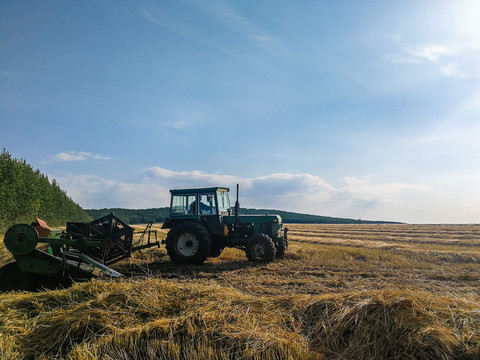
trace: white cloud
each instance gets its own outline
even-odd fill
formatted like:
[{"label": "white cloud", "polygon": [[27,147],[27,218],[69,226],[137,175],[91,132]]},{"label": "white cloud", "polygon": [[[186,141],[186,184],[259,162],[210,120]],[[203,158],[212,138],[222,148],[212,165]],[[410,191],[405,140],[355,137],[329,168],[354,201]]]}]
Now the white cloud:
[{"label": "white cloud", "polygon": [[438,62],[441,57],[452,54],[452,50],[445,46],[439,45],[425,45],[414,48],[410,47],[411,48],[403,47],[402,48],[404,51],[414,56],[426,59],[432,62]]},{"label": "white cloud", "polygon": [[[68,174],[57,179],[61,187],[77,202],[84,208],[101,208],[110,207],[133,208],[151,208],[168,206],[170,194],[168,189],[179,188],[221,186],[230,187],[232,205],[235,200],[235,184],[240,183],[240,202],[242,207],[284,210],[319,215],[360,219],[401,221],[412,223],[471,223],[478,222],[478,203],[480,199],[480,189],[477,185],[480,175],[473,179],[470,174],[452,174],[450,178],[438,179],[437,183],[421,184],[394,182],[378,182],[372,177],[359,178],[353,177],[344,177],[337,186],[333,186],[318,176],[306,174],[277,173],[259,177],[248,178],[197,171],[174,171],[158,167],[152,167],[145,170],[140,180],[130,183],[112,180],[93,175],[78,175]],[[472,179],[459,187],[459,177],[465,176]]]},{"label": "white cloud", "polygon": [[219,186],[229,186],[233,188],[239,182],[242,194],[251,204],[250,206],[260,207],[264,206],[257,199],[268,199],[270,203],[280,204],[288,202],[284,200],[287,199],[293,200],[300,191],[305,194],[313,193],[317,196],[322,196],[327,198],[336,191],[335,189],[320,178],[309,174],[301,174],[277,173],[259,177],[251,178],[246,178],[229,175],[211,173],[207,173],[199,170],[176,172],[158,167],[151,167],[144,172],[147,179],[152,182],[156,182],[166,187],[176,187],[181,188],[196,187]]},{"label": "white cloud", "polygon": [[400,53],[389,56],[392,61],[397,62],[416,64],[430,64],[436,68],[445,76],[462,79],[480,77],[480,70],[478,66],[480,59],[480,23],[478,19],[478,13],[480,6],[478,2],[468,0],[461,2],[447,2],[435,4],[435,9],[425,21],[415,22],[409,28],[402,27],[399,35],[387,37],[394,41]]},{"label": "white cloud", "polygon": [[168,189],[157,184],[149,183],[130,183],[117,181],[108,179],[95,175],[87,175],[67,174],[64,176],[58,177],[57,180],[60,185],[74,201],[79,203],[84,208],[114,208],[114,207],[135,209],[140,208],[152,208],[166,206],[169,202],[169,193]]},{"label": "white cloud", "polygon": [[452,48],[451,47],[441,43],[435,43],[405,44],[405,42],[401,36],[395,36],[391,37],[386,37],[393,39],[398,47],[401,51],[401,56],[392,56],[392,59],[397,62],[414,63],[420,63],[426,61],[437,63],[443,58],[450,55],[454,55],[457,51]]},{"label": "white cloud", "polygon": [[235,183],[241,180],[240,178],[234,176],[217,174],[212,174],[197,170],[177,172],[155,166],[149,168],[144,171],[144,175],[147,180],[158,182],[167,187],[172,186],[181,188],[184,187],[188,188],[189,187],[221,186],[225,183]]},{"label": "white cloud", "polygon": [[388,57],[392,62],[411,64],[431,64],[440,71],[439,72],[448,77],[462,79],[480,77],[480,72],[478,66],[478,61],[480,61],[480,50],[479,43],[464,43],[460,40],[455,44],[441,43],[413,44],[405,45],[401,42],[399,37],[396,37],[397,47],[401,50],[400,54],[390,55]]},{"label": "white cloud", "polygon": [[275,173],[263,176],[250,178],[199,171],[174,171],[158,167],[152,167],[145,170],[139,181],[129,183],[112,180],[93,175],[68,175],[58,178],[60,184],[72,198],[86,208],[122,207],[127,208],[148,208],[169,206],[169,189],[178,188],[225,186],[230,188],[232,205],[235,200],[235,184],[240,183],[240,202],[242,207],[284,210],[319,215],[360,219],[401,221],[415,223],[450,222],[474,222],[476,215],[476,204],[480,197],[480,192],[473,187],[464,191],[458,196],[441,184],[427,185],[396,182],[376,182],[373,177],[362,178],[346,177],[335,187],[320,177],[310,174]]},{"label": "white cloud", "polygon": [[53,156],[51,160],[52,161],[68,162],[73,161],[84,161],[92,159],[97,160],[110,160],[111,158],[107,156],[103,156],[98,154],[94,154],[89,152],[79,152],[70,151],[66,152],[61,152]]}]

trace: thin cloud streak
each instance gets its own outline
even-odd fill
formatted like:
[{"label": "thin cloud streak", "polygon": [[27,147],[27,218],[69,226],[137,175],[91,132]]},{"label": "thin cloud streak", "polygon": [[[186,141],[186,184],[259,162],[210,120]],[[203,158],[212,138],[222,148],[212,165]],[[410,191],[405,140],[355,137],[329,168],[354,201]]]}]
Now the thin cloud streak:
[{"label": "thin cloud streak", "polygon": [[269,34],[258,26],[249,21],[235,12],[233,8],[225,3],[217,2],[215,3],[206,3],[200,4],[201,8],[211,16],[221,23],[227,28],[235,32],[243,38],[255,43],[262,45],[274,42],[274,37]]},{"label": "thin cloud streak", "polygon": [[223,47],[215,45],[214,43],[205,39],[205,37],[200,36],[198,32],[194,29],[179,22],[171,20],[157,11],[153,10],[141,9],[140,15],[153,24],[159,27],[176,34],[182,37],[191,41],[199,43],[203,45],[227,56],[235,59],[238,55],[234,53]]},{"label": "thin cloud streak", "polygon": [[97,160],[109,160],[112,158],[111,157],[99,155],[100,154],[95,154],[88,152],[80,152],[69,151],[65,152],[62,152],[58,153],[51,158],[51,162],[57,162],[55,161],[64,162],[78,161]]},{"label": "thin cloud streak", "polygon": [[[194,28],[189,20],[174,20],[163,12],[156,8],[145,9],[140,10],[140,15],[153,24],[159,27],[176,34],[184,38],[201,44],[227,56],[233,59],[241,59],[248,62],[261,64],[264,62],[257,56],[248,55],[260,51],[266,51],[279,59],[284,59],[287,55],[291,55],[289,50],[282,45],[276,38],[258,25],[249,21],[236,12],[232,7],[222,2],[215,2],[206,4],[196,3],[194,7],[211,19],[212,23],[219,24],[221,28],[221,33],[231,33],[236,39],[235,43],[225,42],[221,36],[208,34],[202,29]],[[240,42],[251,49],[247,51],[242,51],[238,44]]]}]

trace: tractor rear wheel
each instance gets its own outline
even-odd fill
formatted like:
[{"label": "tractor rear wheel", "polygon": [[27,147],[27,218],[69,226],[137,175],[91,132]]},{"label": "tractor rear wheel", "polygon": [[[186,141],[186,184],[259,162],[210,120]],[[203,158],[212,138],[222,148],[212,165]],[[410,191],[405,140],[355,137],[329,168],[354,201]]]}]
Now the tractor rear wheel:
[{"label": "tractor rear wheel", "polygon": [[261,262],[271,262],[275,258],[276,250],[275,244],[269,236],[265,234],[255,234],[249,238],[246,249],[246,253],[247,257],[250,261]]},{"label": "tractor rear wheel", "polygon": [[173,262],[180,263],[202,264],[211,253],[211,236],[205,227],[198,223],[191,221],[185,221],[174,226],[169,232],[166,239],[166,245],[167,253]]}]

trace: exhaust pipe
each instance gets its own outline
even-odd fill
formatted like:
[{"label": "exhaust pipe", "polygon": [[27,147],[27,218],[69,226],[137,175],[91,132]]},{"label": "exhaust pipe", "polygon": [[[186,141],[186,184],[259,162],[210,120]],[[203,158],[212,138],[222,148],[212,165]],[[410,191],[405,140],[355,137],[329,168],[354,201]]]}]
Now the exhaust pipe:
[{"label": "exhaust pipe", "polygon": [[235,225],[238,225],[239,223],[240,208],[239,199],[239,184],[237,184],[236,187],[236,194],[235,211]]}]

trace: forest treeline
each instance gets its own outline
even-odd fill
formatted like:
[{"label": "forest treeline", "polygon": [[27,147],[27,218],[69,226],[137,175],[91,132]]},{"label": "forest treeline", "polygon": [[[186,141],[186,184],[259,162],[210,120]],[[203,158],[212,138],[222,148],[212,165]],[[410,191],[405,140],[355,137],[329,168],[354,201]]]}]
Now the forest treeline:
[{"label": "forest treeline", "polygon": [[[93,218],[98,218],[113,213],[127,223],[132,224],[146,224],[150,222],[156,223],[160,223],[164,221],[168,215],[169,208],[165,207],[160,208],[142,209],[104,208],[106,209],[90,209],[84,210]],[[392,223],[394,222],[378,221],[372,221],[322,216],[275,210],[254,209],[240,208],[240,214],[277,214],[281,216],[284,223],[338,224],[359,224],[388,223]]]},{"label": "forest treeline", "polygon": [[109,208],[99,209],[88,209],[84,210],[89,214],[89,216],[95,219],[102,217],[111,213],[113,213],[125,222],[129,224],[138,224],[159,223],[163,222],[168,215],[169,211],[169,208],[166,207],[162,208],[140,209]]},{"label": "forest treeline", "polygon": [[38,217],[46,221],[49,226],[63,226],[68,221],[87,221],[91,220],[88,214],[61,189],[55,179],[50,180],[46,175],[41,173],[39,169],[35,170],[24,159],[14,159],[4,148],[0,155],[0,232],[3,233],[11,226],[18,223],[25,223],[29,224]]}]

